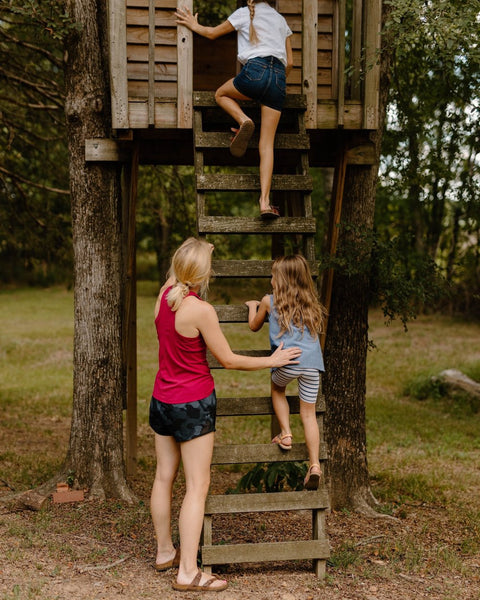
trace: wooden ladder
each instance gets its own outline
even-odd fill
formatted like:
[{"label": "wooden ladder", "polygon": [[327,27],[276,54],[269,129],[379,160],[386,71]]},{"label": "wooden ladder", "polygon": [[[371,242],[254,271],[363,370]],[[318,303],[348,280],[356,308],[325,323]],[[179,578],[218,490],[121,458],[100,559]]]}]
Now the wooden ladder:
[{"label": "wooden ladder", "polygon": [[[211,234],[267,234],[271,236],[276,255],[282,253],[285,236],[290,236],[293,251],[302,253],[309,262],[314,278],[318,277],[318,267],[315,261],[315,221],[313,217],[311,200],[312,180],[309,171],[309,138],[305,128],[304,118],[306,103],[304,96],[288,95],[275,141],[276,167],[272,180],[273,205],[280,203],[281,218],[266,221],[260,218],[258,200],[260,185],[258,170],[258,154],[248,150],[245,158],[235,159],[229,153],[230,135],[228,117],[217,107],[212,92],[194,92],[194,159],[196,183],[197,223],[199,237]],[[318,492],[311,491],[218,495],[209,495],[206,504],[201,552],[203,567],[207,572],[216,564],[312,559],[315,573],[320,577],[324,576],[326,560],[329,556],[329,545],[325,530],[325,514],[328,507],[328,495],[322,478]],[[213,544],[212,517],[216,514],[227,514],[300,510],[312,510],[312,539],[266,543],[228,544]],[[308,459],[305,443],[294,443],[291,451],[284,454],[276,444],[215,445],[212,465],[303,461]],[[252,192],[253,217],[225,216],[210,216],[207,210],[208,193],[229,191]],[[240,258],[232,260],[213,260],[213,268],[216,277],[257,278],[270,278],[272,260],[249,260]],[[217,416],[273,415],[271,399],[267,397],[218,397]],[[216,305],[216,310],[221,323],[246,323],[248,314],[245,305]],[[326,459],[326,449],[323,439],[324,398],[320,389],[316,407],[321,440],[319,452],[321,461]],[[244,165],[255,164],[255,173],[217,172],[209,167],[228,166],[230,171],[237,164]],[[299,414],[299,396],[288,396],[291,414]],[[241,351],[239,353],[257,356],[270,354],[270,349]],[[258,108],[254,103],[243,103],[249,115],[253,115]],[[249,149],[258,146],[258,135],[256,132],[249,143]],[[209,363],[212,369],[222,367],[210,354]]]}]

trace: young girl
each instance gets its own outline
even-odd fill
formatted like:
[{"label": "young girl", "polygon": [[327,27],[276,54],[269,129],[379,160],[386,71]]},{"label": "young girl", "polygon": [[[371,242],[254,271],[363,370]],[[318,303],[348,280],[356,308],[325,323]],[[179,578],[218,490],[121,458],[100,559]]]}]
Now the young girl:
[{"label": "young girl", "polygon": [[272,369],[271,386],[273,407],[282,431],[271,441],[284,450],[290,450],[292,446],[292,436],[289,419],[289,407],[285,391],[287,384],[297,378],[300,402],[300,413],[305,435],[305,441],[309,456],[309,468],[303,484],[307,490],[314,490],[318,488],[321,471],[319,463],[319,433],[315,410],[319,384],[319,372],[325,370],[318,335],[322,329],[325,311],[318,298],[307,261],[300,254],[277,258],[272,265],[272,282],[273,294],[264,296],[261,301],[248,301],[249,315],[248,320],[251,331],[259,331],[268,315],[269,333],[272,350],[283,343],[285,347],[298,346],[303,350],[298,365]]},{"label": "young girl", "polygon": [[[199,297],[207,289],[211,271],[211,254],[214,247],[205,241],[189,237],[173,255],[168,279],[160,291],[155,308],[155,322],[159,344],[159,363],[150,408],[149,424],[154,431],[157,466],[151,497],[151,512],[157,540],[156,570],[163,571],[178,566],[178,576],[172,587],[181,591],[220,591],[227,587],[227,581],[207,575],[197,568],[197,554],[203,522],[205,501],[210,483],[210,467],[213,449],[216,412],[216,399],[213,379],[206,358],[206,348],[210,350],[217,360],[227,369],[252,370],[296,364],[295,359],[302,353],[299,348],[282,349],[282,345],[269,357],[248,357],[233,353],[220,328],[215,309]],[[174,549],[171,534],[171,504],[173,484],[177,474],[180,460],[183,460],[186,488],[179,519],[180,549]]]},{"label": "young girl", "polygon": [[239,74],[222,85],[216,92],[216,102],[240,125],[230,145],[231,154],[238,157],[244,154],[254,130],[254,123],[243,111],[237,102],[241,100],[255,100],[261,103],[261,126],[259,143],[261,195],[259,201],[261,218],[275,218],[280,216],[277,208],[270,205],[269,199],[274,160],[274,140],[286,94],[286,77],[293,65],[293,57],[290,39],[292,32],[283,17],[264,0],[247,0],[247,6],[238,9],[223,23],[215,27],[202,26],[198,22],[198,14],[194,15],[186,8],[176,10],[177,24],[185,26],[196,33],[212,40],[236,30],[237,34],[238,54],[237,59],[244,66]]}]

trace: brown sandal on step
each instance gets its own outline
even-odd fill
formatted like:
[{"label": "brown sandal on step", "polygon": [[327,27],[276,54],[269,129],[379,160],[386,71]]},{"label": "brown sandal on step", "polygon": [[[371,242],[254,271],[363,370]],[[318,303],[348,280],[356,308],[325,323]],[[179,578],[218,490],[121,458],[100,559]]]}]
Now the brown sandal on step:
[{"label": "brown sandal on step", "polygon": [[[313,463],[309,468],[306,476],[304,480],[304,488],[307,490],[317,490],[319,485],[319,481],[322,474],[322,472],[319,464]],[[316,472],[313,472],[313,469],[316,469]]]},{"label": "brown sandal on step", "polygon": [[247,149],[248,143],[250,139],[254,132],[255,126],[252,120],[248,119],[249,120],[244,121],[237,131],[237,132],[230,144],[230,151],[232,155],[236,157],[240,157],[244,155]]},{"label": "brown sandal on step", "polygon": [[167,561],[163,563],[155,563],[154,568],[157,572],[162,572],[167,570],[171,568],[174,568],[179,566],[180,558],[180,548],[176,548],[176,551],[174,557],[169,561]]},{"label": "brown sandal on step", "polygon": [[[288,433],[283,435],[279,434],[274,437],[271,442],[272,443],[278,444],[279,447],[283,450],[287,451],[292,449],[293,435]],[[285,438],[289,438],[289,443],[285,443]]]},{"label": "brown sandal on step", "polygon": [[219,592],[224,590],[228,587],[228,582],[226,581],[221,585],[216,587],[212,587],[212,583],[221,579],[215,575],[212,575],[203,585],[199,585],[202,575],[202,571],[199,569],[196,575],[190,584],[180,584],[175,581],[172,585],[173,589],[180,591],[187,591],[210,592]]}]

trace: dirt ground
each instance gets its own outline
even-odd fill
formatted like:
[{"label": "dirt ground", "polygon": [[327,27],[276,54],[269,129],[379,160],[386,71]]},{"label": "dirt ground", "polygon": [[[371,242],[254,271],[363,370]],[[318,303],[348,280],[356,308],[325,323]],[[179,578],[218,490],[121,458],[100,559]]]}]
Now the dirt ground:
[{"label": "dirt ground", "polygon": [[[220,566],[217,571],[229,581],[229,588],[218,595],[225,600],[317,600],[407,600],[427,598],[434,600],[471,600],[480,598],[480,556],[465,550],[470,534],[468,523],[458,523],[441,504],[419,504],[396,506],[394,517],[373,519],[346,512],[331,513],[326,517],[331,553],[325,580],[315,578],[310,561]],[[148,508],[149,489],[146,482],[136,482],[134,487],[140,502],[134,507],[124,506],[115,501],[86,501],[74,504],[53,504],[50,499],[40,512],[21,510],[13,503],[0,505],[0,600],[64,600],[181,598],[188,600],[206,596],[200,593],[175,592],[171,586],[174,572],[157,573],[153,571],[154,543]],[[311,515],[306,511],[294,513],[264,513],[246,516],[220,517],[214,523],[215,542],[270,541],[285,539],[310,539]],[[182,496],[181,481],[175,499],[175,511]],[[9,490],[1,488],[4,497]]]}]

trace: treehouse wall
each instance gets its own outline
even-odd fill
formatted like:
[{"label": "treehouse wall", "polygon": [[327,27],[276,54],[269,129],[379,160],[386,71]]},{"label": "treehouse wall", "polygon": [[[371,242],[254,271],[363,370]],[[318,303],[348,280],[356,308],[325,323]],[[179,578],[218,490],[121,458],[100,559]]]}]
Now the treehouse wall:
[{"label": "treehouse wall", "polygon": [[[185,28],[176,26],[174,15],[178,0],[109,0],[110,65],[112,96],[112,120],[114,129],[179,128],[189,130],[192,126],[192,91],[212,91],[238,71],[235,34],[211,41],[193,34]],[[373,129],[377,127],[378,75],[376,52],[379,42],[381,0],[306,0],[277,0],[276,7],[285,17],[293,33],[292,40],[294,66],[287,80],[287,94],[305,94],[307,101],[306,125],[308,129],[331,129],[341,127],[348,129]],[[184,0],[181,5],[193,9],[193,0]]]}]

